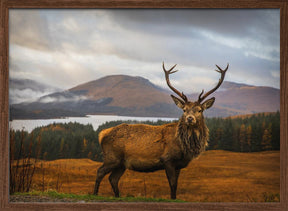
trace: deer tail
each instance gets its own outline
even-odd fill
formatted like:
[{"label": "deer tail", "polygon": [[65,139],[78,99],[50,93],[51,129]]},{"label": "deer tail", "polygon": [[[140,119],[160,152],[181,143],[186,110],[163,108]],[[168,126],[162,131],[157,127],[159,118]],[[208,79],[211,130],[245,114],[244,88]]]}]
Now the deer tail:
[{"label": "deer tail", "polygon": [[99,144],[101,145],[102,142],[105,136],[107,136],[113,128],[107,128],[109,129],[105,129],[100,132],[98,136]]}]

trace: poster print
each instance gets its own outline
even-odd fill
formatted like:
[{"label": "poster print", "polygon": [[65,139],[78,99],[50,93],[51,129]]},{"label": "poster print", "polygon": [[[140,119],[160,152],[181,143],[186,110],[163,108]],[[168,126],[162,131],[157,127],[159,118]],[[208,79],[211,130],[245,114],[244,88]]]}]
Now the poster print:
[{"label": "poster print", "polygon": [[[214,71],[216,63],[222,71],[227,67],[227,73],[219,88],[210,96],[215,98],[214,104],[203,112],[206,124],[210,132],[208,145],[203,153],[182,169],[178,179],[177,201],[200,202],[278,202],[280,198],[280,160],[279,156],[280,142],[280,14],[278,9],[248,10],[229,10],[225,9],[203,10],[194,9],[176,10],[140,10],[120,9],[116,10],[102,9],[88,10],[14,9],[9,11],[9,82],[11,163],[10,186],[11,200],[19,200],[19,191],[33,196],[40,201],[43,193],[50,197],[48,201],[64,198],[68,201],[73,201],[71,195],[80,197],[74,201],[88,201],[93,196],[97,171],[103,162],[103,151],[99,143],[99,133],[105,129],[113,127],[122,123],[135,124],[143,123],[156,125],[175,124],[185,111],[174,103],[170,96],[176,92],[168,88],[162,66],[165,61],[166,71],[178,63],[174,70],[180,70],[170,76],[172,86],[177,88],[176,97],[183,92],[191,102],[197,101],[202,90],[206,93],[217,85],[221,74]],[[171,195],[168,181],[164,170],[147,173],[134,171],[127,168],[118,182],[120,198],[109,198],[116,195],[108,179],[110,172],[101,182],[98,193],[92,201],[170,201]],[[143,148],[139,147],[139,153],[134,148],[135,154],[143,155]],[[138,161],[145,158],[139,156]],[[145,129],[141,128],[139,134]]]}]

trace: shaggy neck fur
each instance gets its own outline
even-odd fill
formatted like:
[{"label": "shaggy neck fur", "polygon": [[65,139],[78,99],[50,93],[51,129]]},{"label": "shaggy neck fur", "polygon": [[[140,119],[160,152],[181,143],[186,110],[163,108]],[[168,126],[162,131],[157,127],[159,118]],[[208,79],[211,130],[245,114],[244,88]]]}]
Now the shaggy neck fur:
[{"label": "shaggy neck fur", "polygon": [[202,121],[197,122],[197,124],[192,126],[187,124],[183,116],[179,121],[177,127],[177,136],[179,139],[181,147],[183,151],[184,155],[192,155],[192,157],[197,157],[201,152],[205,150],[206,146],[208,146],[209,131],[203,119],[202,120]]}]

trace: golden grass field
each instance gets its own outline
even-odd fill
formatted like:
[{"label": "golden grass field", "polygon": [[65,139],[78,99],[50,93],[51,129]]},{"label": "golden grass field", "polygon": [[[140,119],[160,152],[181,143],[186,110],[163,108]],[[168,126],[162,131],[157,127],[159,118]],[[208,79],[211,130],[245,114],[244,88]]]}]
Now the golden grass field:
[{"label": "golden grass field", "polygon": [[[178,182],[177,198],[187,201],[196,202],[252,202],[279,201],[280,185],[280,156],[279,151],[274,151],[250,153],[239,153],[217,150],[213,151],[206,151],[197,159],[192,161],[187,168],[181,170],[180,176]],[[97,170],[101,163],[92,161],[88,159],[65,159],[53,161],[38,161],[36,170],[33,178],[32,185],[32,190],[56,190],[59,192],[68,193],[85,194],[93,192],[94,185]],[[119,183],[120,192],[121,196],[149,197],[170,199],[170,191],[167,179],[164,170],[151,173],[142,173],[126,170]],[[113,196],[113,192],[108,180],[108,174],[103,180],[100,186],[99,195],[106,196]]]}]

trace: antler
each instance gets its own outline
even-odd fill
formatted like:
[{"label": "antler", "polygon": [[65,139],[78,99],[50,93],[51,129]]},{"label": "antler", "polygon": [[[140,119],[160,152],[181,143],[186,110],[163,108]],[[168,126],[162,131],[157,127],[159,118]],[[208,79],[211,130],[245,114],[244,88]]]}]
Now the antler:
[{"label": "antler", "polygon": [[221,75],[221,76],[217,85],[213,89],[206,93],[205,94],[203,97],[201,97],[204,92],[204,91],[203,89],[198,98],[198,100],[199,104],[201,102],[208,96],[219,88],[223,81],[225,76],[226,71],[228,70],[229,64],[228,62],[226,69],[225,67],[225,70],[223,70],[217,65],[215,66],[219,69],[214,71],[216,71],[222,74]]},{"label": "antler", "polygon": [[167,84],[172,91],[173,91],[186,102],[188,102],[188,100],[186,96],[182,91],[182,93],[180,92],[176,89],[170,84],[169,75],[174,73],[178,71],[178,70],[171,71],[176,67],[177,64],[176,64],[171,68],[168,70],[165,69],[164,63],[164,61],[162,66],[165,73],[165,76]]}]

